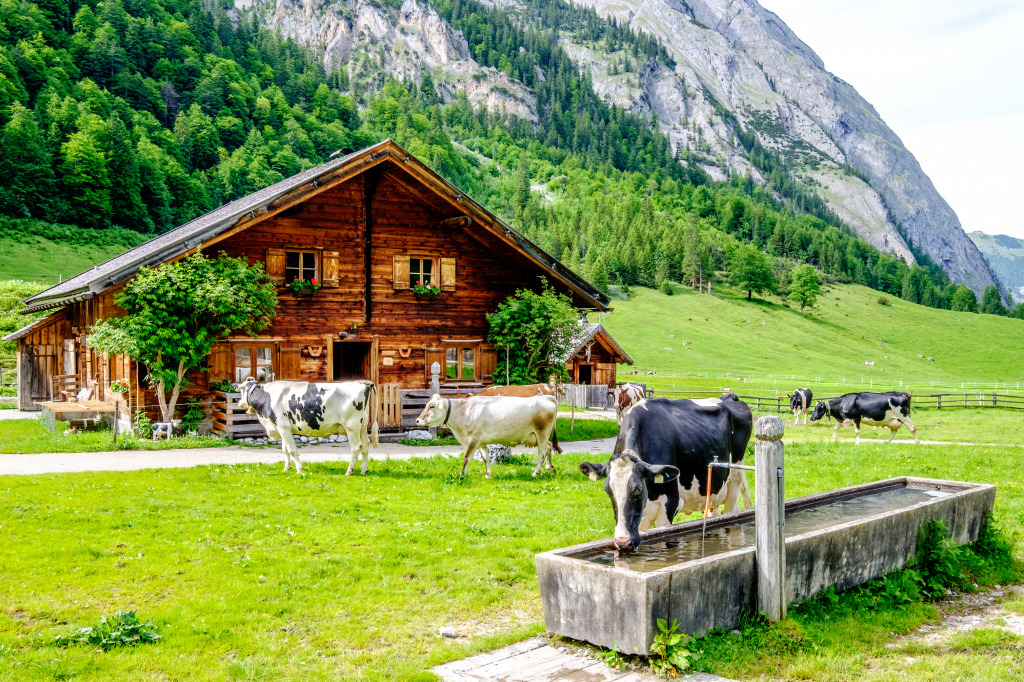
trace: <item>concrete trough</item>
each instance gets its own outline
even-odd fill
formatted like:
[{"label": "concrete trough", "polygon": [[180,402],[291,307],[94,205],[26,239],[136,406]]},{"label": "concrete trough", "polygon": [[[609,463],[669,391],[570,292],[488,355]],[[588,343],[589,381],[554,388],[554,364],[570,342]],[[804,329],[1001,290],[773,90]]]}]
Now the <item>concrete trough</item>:
[{"label": "concrete trough", "polygon": [[[708,519],[704,557],[700,558],[702,523],[701,519],[643,532],[641,549],[633,555],[616,558],[610,538],[538,554],[536,560],[546,626],[550,632],[628,653],[650,654],[659,619],[678,620],[681,631],[698,637],[713,628],[734,628],[743,614],[755,609],[757,576],[754,541],[753,510],[745,510]],[[934,519],[944,520],[952,539],[960,545],[976,540],[986,514],[994,508],[995,485],[900,477],[793,499],[786,502],[786,599],[789,604],[802,602],[831,585],[841,591],[905,566],[915,552],[921,526]]]}]

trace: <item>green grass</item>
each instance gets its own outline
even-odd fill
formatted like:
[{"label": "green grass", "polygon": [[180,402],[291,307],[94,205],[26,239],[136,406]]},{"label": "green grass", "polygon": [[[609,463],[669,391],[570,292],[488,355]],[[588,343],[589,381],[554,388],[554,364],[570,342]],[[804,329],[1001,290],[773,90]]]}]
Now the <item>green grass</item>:
[{"label": "green grass", "polygon": [[[911,418],[918,430],[918,437],[923,440],[936,441],[1024,445],[1024,411],[1001,409],[932,409],[912,411]],[[786,442],[803,441],[823,442],[830,439],[836,422],[823,420],[798,425],[792,426],[792,413],[783,416],[786,422]],[[890,434],[889,428],[862,426],[861,431],[862,443],[866,441],[888,441]],[[856,437],[852,426],[839,428],[838,440],[852,442]],[[897,432],[896,439],[910,439],[913,435],[904,427]]]},{"label": "green grass", "polygon": [[103,429],[66,435],[67,424],[58,422],[54,431],[47,430],[37,419],[12,419],[0,421],[0,454],[23,454],[89,452],[133,450],[155,450],[218,447],[235,444],[232,440],[207,436],[186,436],[163,440],[140,439],[130,435],[119,435],[115,444],[110,430]]},{"label": "green grass", "polygon": [[0,280],[11,279],[39,282],[51,286],[78,274],[139,244],[153,236],[122,229],[93,230],[69,225],[54,224],[36,220],[0,217]]},{"label": "green grass", "polygon": [[[0,679],[36,680],[71,675],[90,680],[151,679],[407,679],[434,665],[514,641],[543,630],[533,556],[541,551],[608,536],[613,516],[602,487],[581,476],[576,468],[584,455],[555,456],[559,474],[532,479],[530,457],[497,468],[490,481],[477,474],[462,479],[451,457],[371,463],[368,476],[344,477],[345,463],[309,464],[304,478],[279,473],[279,466],[200,467],[177,470],[0,477],[0,521],[5,540],[0,547]],[[883,647],[893,632],[905,632],[936,618],[934,607],[919,604],[869,618],[787,622],[765,635],[773,645],[751,642],[743,656],[708,658],[715,672],[736,678],[935,680],[940,659],[978,679],[1001,679],[1014,644],[984,637],[966,638],[926,656]],[[798,442],[787,445],[787,493],[797,496],[899,474],[997,483],[996,520],[1021,552],[1024,526],[1024,485],[1016,452],[996,447],[928,446],[855,447],[849,443]],[[105,615],[132,610],[156,623],[163,638],[155,645],[105,652],[82,647],[59,649],[46,643],[70,625],[88,625]],[[437,628],[448,624],[464,635],[455,641],[438,637]],[[941,658],[919,666],[906,666],[906,655]]]},{"label": "green grass", "polygon": [[639,370],[636,380],[658,389],[732,389],[741,394],[777,395],[807,385],[822,395],[873,388],[877,390],[905,389],[922,394],[944,389],[963,391],[962,384],[1001,385],[1024,391],[1024,365],[1018,361],[1024,350],[1024,321],[995,316],[938,310],[917,305],[889,296],[890,306],[878,305],[879,292],[855,285],[837,285],[821,296],[816,306],[801,314],[797,307],[787,307],[779,299],[746,301],[744,293],[722,287],[711,297],[679,287],[673,296],[636,286],[632,299],[613,301],[615,311],[602,321],[637,364],[636,368],[620,367],[619,380],[629,381],[628,371]]}]

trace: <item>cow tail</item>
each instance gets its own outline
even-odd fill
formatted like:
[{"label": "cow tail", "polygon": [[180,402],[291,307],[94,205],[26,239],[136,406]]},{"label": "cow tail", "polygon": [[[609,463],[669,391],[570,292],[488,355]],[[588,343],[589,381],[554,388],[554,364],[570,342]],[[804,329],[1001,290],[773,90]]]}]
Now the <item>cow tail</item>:
[{"label": "cow tail", "polygon": [[562,454],[563,452],[558,442],[557,433],[557,427],[553,426],[551,434],[551,438],[552,448],[557,454]]},{"label": "cow tail", "polygon": [[378,393],[376,385],[371,383],[372,391],[375,397],[374,402],[375,407],[371,429],[371,443],[373,447],[379,447],[379,415],[381,408],[379,393]]}]

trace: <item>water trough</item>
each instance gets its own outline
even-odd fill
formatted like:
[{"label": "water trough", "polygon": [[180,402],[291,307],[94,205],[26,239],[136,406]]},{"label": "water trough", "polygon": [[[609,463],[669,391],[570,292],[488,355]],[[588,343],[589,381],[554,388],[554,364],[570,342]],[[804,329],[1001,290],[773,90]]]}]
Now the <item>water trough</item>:
[{"label": "water trough", "polygon": [[744,510],[708,519],[702,557],[702,519],[642,532],[642,547],[630,554],[616,554],[610,538],[538,554],[536,560],[546,627],[551,632],[629,653],[649,654],[659,618],[679,621],[681,631],[698,636],[714,628],[732,628],[746,611],[766,610],[757,590],[767,591],[764,572],[784,575],[781,598],[783,605],[801,602],[830,586],[844,590],[904,566],[915,553],[920,528],[933,518],[945,522],[952,540],[961,545],[976,539],[985,517],[994,507],[995,485],[906,477],[898,477],[785,501],[785,550],[772,566],[759,566],[755,553],[755,510]]}]

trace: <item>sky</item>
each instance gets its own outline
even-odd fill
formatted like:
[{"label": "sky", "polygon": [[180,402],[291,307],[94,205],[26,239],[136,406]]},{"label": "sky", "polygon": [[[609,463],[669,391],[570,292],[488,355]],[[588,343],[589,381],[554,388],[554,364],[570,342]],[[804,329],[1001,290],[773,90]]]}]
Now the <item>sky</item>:
[{"label": "sky", "polygon": [[941,194],[957,213],[965,230],[1024,237],[1024,212],[1016,207],[1024,191],[1024,0],[760,0],[762,5],[777,15],[822,58],[828,70],[854,86],[876,109],[914,155]]}]

